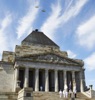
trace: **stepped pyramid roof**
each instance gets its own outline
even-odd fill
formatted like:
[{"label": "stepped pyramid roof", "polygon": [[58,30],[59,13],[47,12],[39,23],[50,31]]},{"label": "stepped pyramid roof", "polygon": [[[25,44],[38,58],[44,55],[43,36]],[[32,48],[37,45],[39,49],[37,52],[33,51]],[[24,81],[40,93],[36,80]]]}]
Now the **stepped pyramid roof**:
[{"label": "stepped pyramid roof", "polygon": [[39,32],[36,28],[36,30],[31,32],[22,42],[22,44],[26,42],[30,44],[31,43],[35,45],[39,44],[37,45],[43,45],[54,46],[59,48],[59,46],[55,43],[42,32]]}]

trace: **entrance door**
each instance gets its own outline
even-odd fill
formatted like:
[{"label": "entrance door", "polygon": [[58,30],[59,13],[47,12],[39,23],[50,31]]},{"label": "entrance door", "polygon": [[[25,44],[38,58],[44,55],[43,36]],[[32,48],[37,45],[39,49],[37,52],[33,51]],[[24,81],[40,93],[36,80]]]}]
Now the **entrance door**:
[{"label": "entrance door", "polygon": [[32,69],[30,69],[29,72],[29,87],[32,87],[34,91],[35,85],[35,71]]},{"label": "entrance door", "polygon": [[39,90],[41,91],[45,91],[45,71],[43,70],[39,70]]},{"label": "entrance door", "polygon": [[19,69],[19,75],[20,87],[23,88],[24,82],[24,78],[25,70],[23,69]]},{"label": "entrance door", "polygon": [[54,71],[49,71],[49,91],[54,91],[55,87],[54,82],[55,84],[54,79]]},{"label": "entrance door", "polygon": [[72,74],[69,70],[67,73],[67,82],[68,90],[73,89],[72,82]]},{"label": "entrance door", "polygon": [[61,90],[62,91],[64,86],[63,77],[63,72],[62,71],[58,71],[58,78],[59,90]]}]

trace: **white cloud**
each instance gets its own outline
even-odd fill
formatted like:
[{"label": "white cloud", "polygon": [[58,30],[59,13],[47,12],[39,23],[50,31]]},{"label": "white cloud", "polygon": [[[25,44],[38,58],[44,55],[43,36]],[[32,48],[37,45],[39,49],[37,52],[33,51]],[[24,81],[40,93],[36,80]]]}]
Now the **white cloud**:
[{"label": "white cloud", "polygon": [[72,5],[72,2],[74,1],[71,0],[71,3],[70,1],[68,5],[66,9],[65,7],[65,10],[62,14],[62,9],[61,4],[59,1],[57,4],[53,4],[51,8],[52,8],[52,11],[50,15],[42,26],[41,28],[41,32],[42,31],[48,36],[52,38],[54,38],[54,33],[58,27],[59,28],[61,26],[63,26],[61,25],[67,22],[67,21],[73,17],[74,17],[79,14],[79,13],[84,5],[86,4],[88,0],[77,0],[75,3],[75,5]]},{"label": "white cloud", "polygon": [[68,57],[73,58],[75,58],[77,55],[73,52],[71,50],[67,50],[68,56]]},{"label": "white cloud", "polygon": [[[17,28],[17,31],[18,37],[19,39],[22,35],[27,34],[28,31],[32,26],[37,16],[39,9],[37,8],[35,8],[33,1],[33,0],[31,2],[32,5],[29,4],[30,6],[27,13],[26,14],[26,15],[19,20],[19,24]],[[39,2],[34,2],[38,5],[39,5]]]},{"label": "white cloud", "polygon": [[87,2],[89,0],[77,0],[74,5],[69,6],[67,10],[66,9],[61,18],[61,21],[63,18],[65,23],[66,22],[71,18],[77,16],[80,12],[82,8]]},{"label": "white cloud", "polygon": [[86,47],[90,49],[94,47],[95,43],[95,15],[92,17],[84,23],[82,24],[78,27],[76,32],[79,44]]},{"label": "white cloud", "polygon": [[0,26],[1,26],[0,31],[0,54],[1,54],[3,50],[7,50],[8,48],[8,40],[7,42],[8,36],[7,32],[9,25],[10,27],[10,25],[12,21],[11,14],[7,14],[4,19],[2,19]]},{"label": "white cloud", "polygon": [[95,70],[95,51],[94,53],[90,55],[90,56],[85,59],[84,58],[85,66],[88,70]]},{"label": "white cloud", "polygon": [[[60,20],[59,20],[59,17],[61,13],[61,7],[59,3],[55,5],[52,5],[51,9],[52,8],[52,12],[51,15],[48,17],[48,19],[45,21],[45,23],[42,25],[41,29],[46,35],[50,37],[53,37],[53,34],[50,33],[54,33],[55,29],[59,27],[59,24],[60,24]],[[56,9],[55,9],[56,6]],[[55,11],[55,10],[57,10]]]}]

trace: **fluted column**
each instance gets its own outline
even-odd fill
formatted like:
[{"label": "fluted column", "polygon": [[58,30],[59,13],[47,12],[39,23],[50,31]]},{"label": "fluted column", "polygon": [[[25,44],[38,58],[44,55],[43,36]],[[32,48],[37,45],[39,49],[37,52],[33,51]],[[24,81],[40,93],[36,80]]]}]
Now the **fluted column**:
[{"label": "fluted column", "polygon": [[73,90],[76,89],[76,85],[75,78],[75,71],[72,71],[72,80],[73,86]]},{"label": "fluted column", "polygon": [[63,73],[64,77],[63,75],[64,79],[64,89],[67,89],[67,71],[65,70],[63,71],[64,75]]},{"label": "fluted column", "polygon": [[14,88],[16,92],[16,88],[19,86],[17,84],[19,76],[19,67],[15,67],[15,87]]},{"label": "fluted column", "polygon": [[39,69],[36,69],[35,72],[35,91],[39,91]]},{"label": "fluted column", "polygon": [[48,69],[46,69],[45,72],[45,92],[48,92],[49,90],[49,78],[48,73]]},{"label": "fluted column", "polygon": [[25,76],[24,83],[24,87],[28,87],[29,83],[29,68],[26,67],[25,70]]},{"label": "fluted column", "polygon": [[58,92],[58,70],[55,70],[55,92]]},{"label": "fluted column", "polygon": [[80,72],[80,91],[83,92],[84,92],[84,88],[83,81],[83,76],[82,78],[83,75],[81,70]]}]

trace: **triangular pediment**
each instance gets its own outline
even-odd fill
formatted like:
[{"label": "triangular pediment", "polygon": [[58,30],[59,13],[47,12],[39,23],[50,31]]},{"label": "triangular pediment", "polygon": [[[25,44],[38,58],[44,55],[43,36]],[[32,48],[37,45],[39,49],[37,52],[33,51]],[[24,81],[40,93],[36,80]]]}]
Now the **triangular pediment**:
[{"label": "triangular pediment", "polygon": [[39,62],[53,63],[62,64],[68,64],[77,65],[81,65],[79,63],[72,59],[66,57],[62,57],[62,56],[50,53],[46,54],[42,54],[34,55],[29,55],[21,57],[19,58],[22,60],[27,60]]}]

